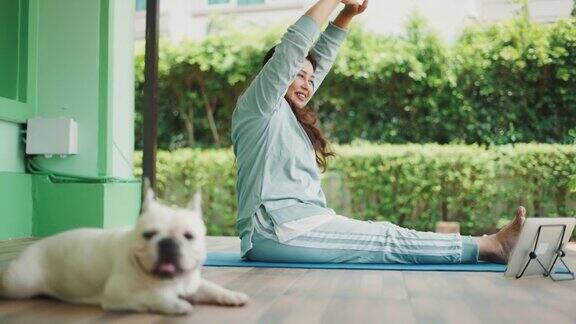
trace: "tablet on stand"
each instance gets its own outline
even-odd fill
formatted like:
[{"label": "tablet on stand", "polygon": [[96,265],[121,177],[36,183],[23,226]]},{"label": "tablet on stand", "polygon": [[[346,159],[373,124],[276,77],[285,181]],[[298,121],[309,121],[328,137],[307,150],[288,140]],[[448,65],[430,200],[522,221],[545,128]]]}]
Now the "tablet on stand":
[{"label": "tablet on stand", "polygon": [[570,238],[576,224],[576,218],[527,218],[523,226],[517,242],[510,256],[505,274],[507,276],[516,278],[541,276],[550,277],[553,281],[568,280],[572,280],[576,277],[564,261],[565,253],[565,248]]}]

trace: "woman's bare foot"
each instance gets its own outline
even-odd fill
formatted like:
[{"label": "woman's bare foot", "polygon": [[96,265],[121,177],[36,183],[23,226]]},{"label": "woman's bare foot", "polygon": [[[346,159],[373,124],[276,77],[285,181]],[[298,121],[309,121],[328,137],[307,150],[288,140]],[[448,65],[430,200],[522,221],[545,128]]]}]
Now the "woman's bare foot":
[{"label": "woman's bare foot", "polygon": [[515,218],[505,227],[495,234],[474,238],[478,244],[479,248],[479,260],[499,263],[506,263],[511,252],[518,239],[519,234],[526,216],[526,210],[523,206],[517,207],[517,209]]}]

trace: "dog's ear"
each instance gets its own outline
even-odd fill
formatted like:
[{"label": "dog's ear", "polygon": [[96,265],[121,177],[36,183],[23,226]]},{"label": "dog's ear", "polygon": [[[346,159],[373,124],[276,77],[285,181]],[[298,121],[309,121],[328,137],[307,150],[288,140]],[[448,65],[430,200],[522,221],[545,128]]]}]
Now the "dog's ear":
[{"label": "dog's ear", "polygon": [[149,179],[145,176],[142,183],[141,200],[140,215],[146,211],[150,206],[151,204],[155,199],[155,194],[151,186]]},{"label": "dog's ear", "polygon": [[202,217],[202,211],[201,202],[202,200],[201,189],[197,189],[192,200],[188,203],[187,208],[187,209],[191,210],[195,212],[201,217]]}]

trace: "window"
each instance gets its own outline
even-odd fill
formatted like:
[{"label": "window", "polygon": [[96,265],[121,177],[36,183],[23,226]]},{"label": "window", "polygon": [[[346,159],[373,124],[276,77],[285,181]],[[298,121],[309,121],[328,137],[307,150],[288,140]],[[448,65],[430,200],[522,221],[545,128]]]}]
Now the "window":
[{"label": "window", "polygon": [[238,6],[246,5],[263,4],[265,3],[265,0],[237,0],[238,4]]},{"label": "window", "polygon": [[254,5],[263,4],[267,1],[264,0],[207,0],[207,2],[209,6],[214,5],[222,5],[226,4],[234,6]]},{"label": "window", "polygon": [[136,0],[136,11],[145,11],[146,9],[146,0]]},{"label": "window", "polygon": [[229,4],[230,2],[230,0],[208,0],[208,5],[214,5],[225,4]]}]

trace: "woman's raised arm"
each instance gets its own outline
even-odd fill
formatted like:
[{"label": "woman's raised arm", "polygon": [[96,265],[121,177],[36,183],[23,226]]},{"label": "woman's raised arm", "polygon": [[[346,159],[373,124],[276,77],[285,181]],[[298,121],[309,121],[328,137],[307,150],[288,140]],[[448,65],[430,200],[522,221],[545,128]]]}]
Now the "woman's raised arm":
[{"label": "woman's raised arm", "polygon": [[312,53],[317,62],[317,66],[314,75],[314,86],[313,93],[317,90],[332,67],[338,53],[340,47],[346,35],[346,31],[352,19],[357,15],[362,13],[367,9],[369,0],[363,0],[361,4],[350,4],[345,6],[340,12],[334,21],[330,23],[326,29],[322,34],[312,49]]},{"label": "woman's raised arm", "polygon": [[237,114],[249,114],[263,117],[271,115],[278,107],[288,88],[301,68],[308,53],[312,47],[319,32],[319,26],[325,22],[333,10],[341,3],[348,4],[357,3],[356,0],[319,0],[294,24],[290,26],[275,49],[274,54],[261,70],[238,101]]}]

